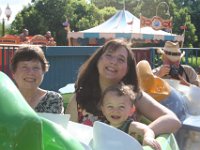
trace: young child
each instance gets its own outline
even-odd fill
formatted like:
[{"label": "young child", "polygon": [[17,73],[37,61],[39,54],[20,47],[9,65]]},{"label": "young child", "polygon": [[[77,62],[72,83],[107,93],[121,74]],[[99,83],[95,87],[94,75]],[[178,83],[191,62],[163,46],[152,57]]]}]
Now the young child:
[{"label": "young child", "polygon": [[153,131],[146,125],[139,122],[137,122],[130,118],[130,117],[133,113],[134,103],[136,96],[132,89],[132,86],[122,84],[118,84],[118,85],[108,87],[102,94],[102,98],[100,102],[100,107],[102,111],[103,114],[111,126],[113,126],[133,136],[138,135],[143,136],[143,145],[148,145],[155,149],[156,150],[161,150],[160,144],[155,140],[155,136]]}]

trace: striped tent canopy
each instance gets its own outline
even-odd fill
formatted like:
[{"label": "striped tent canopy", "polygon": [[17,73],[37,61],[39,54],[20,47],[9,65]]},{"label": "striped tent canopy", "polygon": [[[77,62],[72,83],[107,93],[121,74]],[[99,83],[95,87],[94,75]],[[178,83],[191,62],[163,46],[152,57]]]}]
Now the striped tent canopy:
[{"label": "striped tent canopy", "polygon": [[68,32],[68,39],[72,38],[75,39],[92,39],[90,38],[97,39],[102,39],[123,38],[129,39],[144,40],[157,40],[168,41],[166,40],[173,41],[177,41],[179,42],[184,41],[184,37],[182,35],[178,35],[170,33],[160,30],[155,30],[150,27],[146,27],[140,28],[140,20],[128,11],[126,10],[120,10],[113,16],[109,19],[103,23],[99,25],[89,29],[77,32]]}]

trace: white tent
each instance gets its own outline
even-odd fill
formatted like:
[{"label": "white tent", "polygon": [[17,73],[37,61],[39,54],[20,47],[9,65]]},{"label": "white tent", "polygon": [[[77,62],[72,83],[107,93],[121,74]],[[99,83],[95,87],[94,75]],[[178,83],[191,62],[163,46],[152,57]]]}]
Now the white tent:
[{"label": "white tent", "polygon": [[184,37],[181,35],[172,34],[161,30],[155,30],[150,27],[146,27],[140,28],[140,20],[128,11],[124,10],[120,10],[113,16],[109,19],[103,23],[95,27],[85,30],[77,32],[69,32],[68,34],[68,38],[78,39],[79,38],[85,39],[86,38],[94,38],[99,39],[106,38],[104,39],[117,38],[135,39],[148,40],[160,40],[167,41],[165,40],[175,41],[179,41],[179,42],[184,40]]}]

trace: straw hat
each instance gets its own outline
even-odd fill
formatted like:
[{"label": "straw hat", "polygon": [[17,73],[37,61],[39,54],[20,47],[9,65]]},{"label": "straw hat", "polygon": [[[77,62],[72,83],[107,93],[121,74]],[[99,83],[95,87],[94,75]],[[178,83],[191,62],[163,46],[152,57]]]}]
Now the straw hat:
[{"label": "straw hat", "polygon": [[137,67],[136,65],[137,69],[138,77],[141,88],[141,89],[150,95],[155,99],[160,102],[161,101],[168,97],[170,94],[171,88],[170,90],[170,85],[165,81],[161,78],[154,75],[152,72],[150,65],[147,60],[143,60],[139,62],[138,61]]},{"label": "straw hat", "polygon": [[175,62],[180,60],[185,54],[184,50],[181,54],[181,51],[179,47],[179,43],[178,42],[174,43],[170,41],[166,41],[164,47],[162,51],[162,49],[158,49],[158,52],[166,56],[170,61]]}]

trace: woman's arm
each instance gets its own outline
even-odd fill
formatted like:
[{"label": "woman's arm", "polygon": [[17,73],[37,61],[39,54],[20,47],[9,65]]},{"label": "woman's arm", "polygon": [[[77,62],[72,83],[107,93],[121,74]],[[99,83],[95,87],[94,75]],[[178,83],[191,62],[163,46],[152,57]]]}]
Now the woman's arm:
[{"label": "woman's arm", "polygon": [[77,105],[76,98],[75,94],[71,97],[70,102],[68,105],[65,113],[68,114],[70,114],[70,120],[74,122],[78,122],[78,116]]},{"label": "woman's arm", "polygon": [[132,135],[130,134],[135,134],[136,132],[136,135],[140,135],[142,137],[146,137],[153,138],[154,140],[155,136],[155,135],[152,129],[148,126],[145,124],[139,122],[133,121],[132,121],[129,127],[129,134]]},{"label": "woman's arm", "polygon": [[129,132],[130,136],[132,134],[141,135],[139,136],[143,137],[143,145],[148,145],[152,147],[153,149],[157,150],[161,150],[161,148],[160,144],[156,141],[155,136],[155,135],[152,129],[148,126],[142,123],[133,121],[133,123],[132,121],[129,127]]},{"label": "woman's arm", "polygon": [[181,126],[181,122],[179,120],[173,112],[164,106],[159,103],[150,96],[144,92],[143,93],[143,97],[142,95],[141,99],[137,100],[135,104],[136,105],[136,109],[143,115],[152,121],[149,125],[149,126],[154,132],[156,136],[163,133],[173,133],[177,131]]}]

